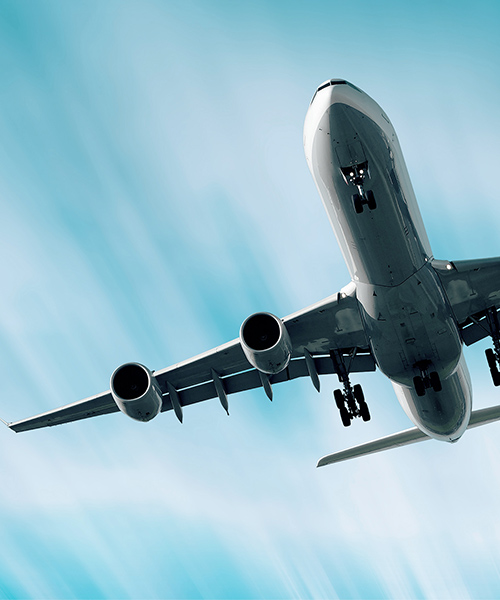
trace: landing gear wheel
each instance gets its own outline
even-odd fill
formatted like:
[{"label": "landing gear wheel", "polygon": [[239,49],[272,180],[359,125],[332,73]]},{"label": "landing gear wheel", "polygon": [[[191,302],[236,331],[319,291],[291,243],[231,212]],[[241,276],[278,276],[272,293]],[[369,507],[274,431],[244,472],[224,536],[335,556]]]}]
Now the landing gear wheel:
[{"label": "landing gear wheel", "polygon": [[439,392],[442,391],[442,386],[439,375],[436,371],[432,371],[429,375],[431,386],[435,392]]},{"label": "landing gear wheel", "polygon": [[421,376],[417,376],[413,378],[413,382],[414,386],[417,396],[421,397],[425,395],[426,390],[424,381],[422,377]]},{"label": "landing gear wheel", "polygon": [[366,192],[367,205],[370,210],[374,210],[377,206],[374,195],[373,191],[370,190]]},{"label": "landing gear wheel", "polygon": [[494,386],[500,386],[500,374],[497,361],[496,353],[490,348],[485,350],[485,353],[490,371]]},{"label": "landing gear wheel", "polygon": [[362,418],[365,422],[369,421],[371,418],[370,411],[369,413],[368,405],[363,400],[363,402],[359,404],[360,408],[360,414]]},{"label": "landing gear wheel", "polygon": [[358,194],[353,194],[352,199],[353,205],[356,213],[359,214],[363,212],[363,206],[361,196]]},{"label": "landing gear wheel", "polygon": [[500,386],[500,373],[499,369],[500,363],[500,325],[497,308],[492,308],[487,311],[486,317],[491,336],[493,343],[494,349],[487,349],[485,352],[491,375],[495,386]]},{"label": "landing gear wheel", "polygon": [[357,384],[353,386],[353,391],[354,397],[359,404],[363,403],[365,402],[364,398],[364,394],[361,385]]},{"label": "landing gear wheel", "polygon": [[497,371],[498,371],[497,363],[495,355],[493,349],[489,348],[485,350],[485,353],[489,367],[492,372]]},{"label": "landing gear wheel", "polygon": [[344,405],[344,407],[340,408],[340,414],[342,422],[345,428],[351,425],[351,417],[347,410]]},{"label": "landing gear wheel", "polygon": [[359,408],[359,414],[365,422],[369,421],[371,418],[367,403],[364,398],[364,394],[361,385],[357,384],[353,388],[353,393],[354,397],[358,404]]},{"label": "landing gear wheel", "polygon": [[346,406],[345,401],[345,397],[343,393],[340,389],[335,389],[334,394],[335,402],[339,410],[342,422],[345,427],[351,426],[351,416]]},{"label": "landing gear wheel", "polygon": [[345,403],[344,396],[341,390],[340,389],[336,389],[335,391],[334,389],[334,398],[338,409],[341,410],[345,407]]}]

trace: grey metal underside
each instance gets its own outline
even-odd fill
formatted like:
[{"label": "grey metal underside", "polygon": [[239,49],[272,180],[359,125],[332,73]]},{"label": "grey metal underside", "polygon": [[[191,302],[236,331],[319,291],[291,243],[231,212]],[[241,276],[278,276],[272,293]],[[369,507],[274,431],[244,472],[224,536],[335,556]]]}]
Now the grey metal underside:
[{"label": "grey metal underside", "polygon": [[[320,459],[317,465],[319,467],[341,462],[351,459],[387,450],[412,444],[418,442],[432,439],[416,427],[394,434],[360,445],[325,456]],[[500,420],[500,406],[495,406],[477,410],[472,412],[471,418],[467,429],[485,425]]]},{"label": "grey metal underside", "polygon": [[[463,341],[468,346],[490,335],[489,329],[485,316],[487,310],[493,308],[500,309],[500,257],[466,260],[449,262],[445,261],[433,261],[432,265],[436,271],[443,285],[457,322],[460,326]],[[448,269],[446,265],[451,265],[453,269]]]},{"label": "grey metal underside", "polygon": [[[357,300],[351,296],[343,294],[336,294],[288,317],[284,321],[293,343],[292,359],[285,370],[268,378],[271,384],[310,376],[304,355],[306,349],[311,353],[318,375],[335,374],[334,365],[328,354],[331,349],[339,349],[356,353],[350,364],[350,371],[355,372],[375,371],[375,362],[368,350],[368,345],[359,314]],[[182,407],[217,397],[217,392],[212,376],[212,369],[220,376],[227,394],[263,387],[262,381],[258,371],[251,366],[241,348],[240,343],[237,339],[203,354],[154,373],[164,395],[162,412],[173,409],[167,389],[167,383],[176,388]],[[109,391],[45,413],[8,424],[13,431],[20,432],[69,422],[119,411]]]}]

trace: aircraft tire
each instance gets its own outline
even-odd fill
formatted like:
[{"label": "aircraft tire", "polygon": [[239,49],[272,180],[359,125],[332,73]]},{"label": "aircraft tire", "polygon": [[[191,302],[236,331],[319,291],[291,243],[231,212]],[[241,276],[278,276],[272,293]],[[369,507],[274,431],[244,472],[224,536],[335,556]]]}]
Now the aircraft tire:
[{"label": "aircraft tire", "polygon": [[345,401],[344,396],[341,390],[340,389],[336,389],[335,391],[334,389],[334,397],[337,407],[341,412],[343,408],[345,408]]},{"label": "aircraft tire", "polygon": [[496,371],[491,371],[492,378],[494,386],[496,387],[500,386],[500,373],[497,369]]},{"label": "aircraft tire", "polygon": [[370,190],[366,192],[367,203],[368,209],[372,210],[376,209],[377,206],[373,191]]},{"label": "aircraft tire", "polygon": [[352,197],[353,204],[355,211],[357,214],[361,214],[363,211],[363,206],[361,196],[358,194],[354,194]]},{"label": "aircraft tire", "polygon": [[353,386],[353,391],[354,397],[356,400],[360,405],[365,402],[364,398],[364,394],[361,385],[357,384]]},{"label": "aircraft tire", "polygon": [[345,428],[351,425],[351,418],[346,408],[344,407],[343,406],[340,410],[340,414],[342,422]]},{"label": "aircraft tire", "polygon": [[488,364],[489,367],[492,372],[497,371],[498,371],[498,368],[496,358],[493,349],[489,348],[485,350],[485,353]]},{"label": "aircraft tire", "polygon": [[417,394],[417,396],[421,397],[425,395],[426,390],[425,388],[425,384],[422,377],[421,376],[417,376],[413,378],[413,382],[415,390]]},{"label": "aircraft tire", "polygon": [[364,422],[370,421],[371,417],[367,403],[364,401],[360,403],[360,414]]},{"label": "aircraft tire", "polygon": [[439,375],[436,371],[434,371],[429,374],[431,385],[431,386],[435,392],[439,392],[442,391],[442,386],[441,381]]}]

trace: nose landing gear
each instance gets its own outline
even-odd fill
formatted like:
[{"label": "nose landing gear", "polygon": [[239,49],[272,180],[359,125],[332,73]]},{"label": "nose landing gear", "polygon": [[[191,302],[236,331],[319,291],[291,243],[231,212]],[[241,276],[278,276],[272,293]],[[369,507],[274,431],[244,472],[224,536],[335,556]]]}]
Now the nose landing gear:
[{"label": "nose landing gear", "polygon": [[332,350],[330,353],[338,377],[343,386],[343,390],[338,389],[334,390],[334,398],[341,417],[342,422],[345,427],[351,426],[351,420],[357,417],[361,417],[365,422],[370,420],[371,418],[368,406],[365,400],[361,385],[357,384],[352,387],[349,376],[349,370],[345,363],[342,353],[338,350]]},{"label": "nose landing gear", "polygon": [[374,210],[377,206],[373,192],[369,190],[365,192],[362,186],[358,186],[360,193],[352,195],[352,199],[353,205],[356,213],[359,214],[363,212],[363,206],[367,205],[370,210]]},{"label": "nose landing gear", "polygon": [[365,162],[351,165],[347,167],[342,167],[341,169],[345,182],[349,185],[353,185],[358,188],[358,192],[352,196],[352,200],[355,211],[358,214],[362,213],[365,204],[369,210],[374,210],[377,206],[374,194],[372,190],[365,191],[364,186],[365,178],[369,177],[368,161]]}]

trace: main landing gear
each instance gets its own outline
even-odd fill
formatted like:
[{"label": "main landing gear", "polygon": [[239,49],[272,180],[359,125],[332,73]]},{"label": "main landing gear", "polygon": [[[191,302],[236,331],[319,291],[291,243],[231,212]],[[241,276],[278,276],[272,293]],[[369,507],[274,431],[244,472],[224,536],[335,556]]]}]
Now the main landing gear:
[{"label": "main landing gear", "polygon": [[496,309],[490,309],[486,316],[488,325],[494,346],[494,349],[488,348],[485,352],[492,379],[495,386],[500,386],[500,372],[499,368],[500,364],[500,326]]},{"label": "main landing gear", "polygon": [[341,417],[342,422],[345,427],[350,426],[353,418],[360,417],[366,422],[370,420],[371,416],[366,402],[364,396],[361,385],[357,384],[352,386],[350,382],[348,366],[347,368],[342,353],[338,350],[332,350],[330,353],[331,358],[334,363],[335,369],[339,379],[343,386],[343,390],[338,389],[334,390],[334,398]]},{"label": "main landing gear", "polygon": [[430,364],[426,363],[423,363],[416,365],[420,370],[421,375],[413,377],[413,383],[417,396],[421,397],[426,394],[426,390],[432,388],[436,392],[442,391],[442,386],[439,374],[435,371],[429,371]]}]

